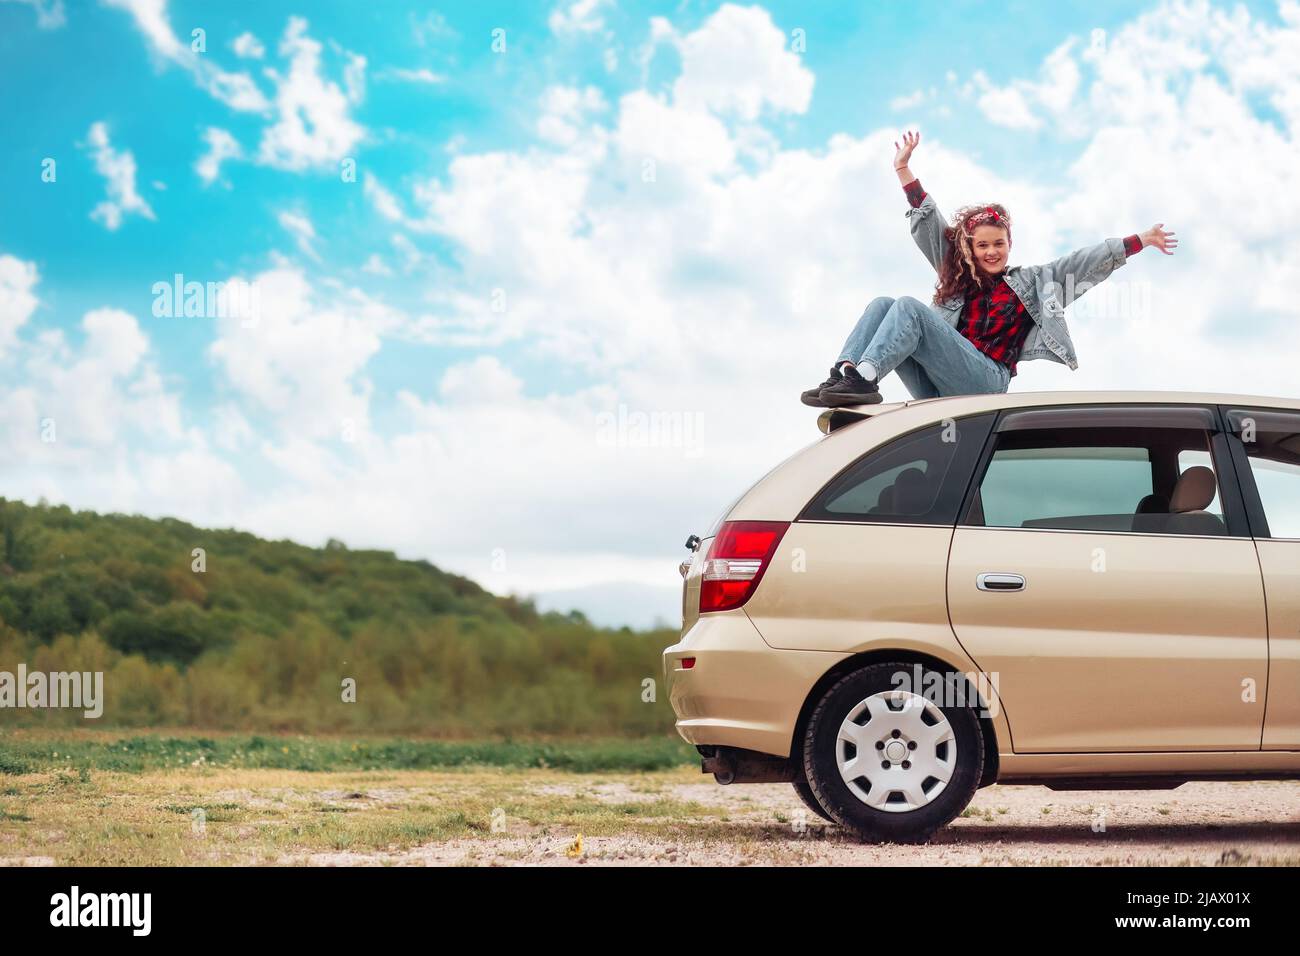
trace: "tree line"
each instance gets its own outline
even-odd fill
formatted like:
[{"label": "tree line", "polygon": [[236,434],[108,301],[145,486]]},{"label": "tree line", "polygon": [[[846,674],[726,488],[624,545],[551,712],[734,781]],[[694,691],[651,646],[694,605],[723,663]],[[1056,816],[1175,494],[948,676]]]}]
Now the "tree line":
[{"label": "tree line", "polygon": [[[238,730],[419,733],[452,737],[524,734],[640,735],[670,733],[674,719],[663,692],[660,654],[677,632],[597,628],[580,613],[539,612],[531,600],[495,596],[466,578],[442,571],[427,561],[400,560],[390,552],[350,549],[335,540],[318,549],[236,531],[200,529],[179,520],[76,511],[64,506],[0,500],[0,671],[103,671],[106,709],[97,726],[177,726]],[[0,725],[90,725],[76,710],[2,710]]]}]

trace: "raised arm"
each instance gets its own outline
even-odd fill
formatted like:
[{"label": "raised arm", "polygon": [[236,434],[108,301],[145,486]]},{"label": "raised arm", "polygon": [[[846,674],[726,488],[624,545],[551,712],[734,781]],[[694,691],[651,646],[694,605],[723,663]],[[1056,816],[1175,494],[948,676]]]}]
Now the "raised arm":
[{"label": "raised arm", "polygon": [[894,160],[894,168],[899,177],[900,182],[905,188],[917,179],[911,172],[909,166],[910,158],[915,148],[919,144],[920,136],[919,132],[914,134],[909,131],[904,134],[902,147],[895,140],[896,154]]},{"label": "raised arm", "polygon": [[1061,306],[1067,307],[1080,296],[1105,279],[1116,269],[1124,265],[1127,259],[1149,245],[1155,246],[1168,255],[1172,255],[1178,241],[1172,232],[1162,230],[1163,223],[1158,223],[1149,230],[1123,238],[1109,238],[1097,244],[1076,250],[1041,267],[1044,280],[1056,283],[1061,292]]},{"label": "raised arm", "polygon": [[913,240],[936,271],[940,269],[947,247],[945,236],[948,224],[930,196],[925,191],[909,167],[910,157],[920,139],[920,133],[906,132],[901,146],[895,141],[897,151],[894,160],[894,168],[904,189],[910,206],[907,215]]}]

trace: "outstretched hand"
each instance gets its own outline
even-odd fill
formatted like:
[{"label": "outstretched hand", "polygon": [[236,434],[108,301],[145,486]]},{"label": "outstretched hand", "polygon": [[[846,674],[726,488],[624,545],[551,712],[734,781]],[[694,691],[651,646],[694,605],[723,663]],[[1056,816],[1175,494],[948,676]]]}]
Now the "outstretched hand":
[{"label": "outstretched hand", "polygon": [[905,132],[903,139],[903,144],[900,148],[898,141],[894,143],[897,151],[894,160],[894,166],[896,170],[907,166],[913,151],[919,142],[920,138],[920,133]]},{"label": "outstretched hand", "polygon": [[1144,246],[1154,246],[1166,254],[1171,256],[1178,243],[1173,231],[1163,231],[1163,223],[1157,223],[1151,229],[1139,234]]}]

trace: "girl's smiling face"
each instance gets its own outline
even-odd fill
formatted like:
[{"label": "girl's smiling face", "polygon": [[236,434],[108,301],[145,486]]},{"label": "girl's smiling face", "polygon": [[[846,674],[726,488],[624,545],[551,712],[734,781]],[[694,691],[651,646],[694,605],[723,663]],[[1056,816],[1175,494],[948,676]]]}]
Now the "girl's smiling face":
[{"label": "girl's smiling face", "polygon": [[991,225],[979,225],[971,236],[971,247],[975,260],[986,273],[996,274],[1004,269],[1007,263],[1010,249],[1010,240],[1006,229]]}]

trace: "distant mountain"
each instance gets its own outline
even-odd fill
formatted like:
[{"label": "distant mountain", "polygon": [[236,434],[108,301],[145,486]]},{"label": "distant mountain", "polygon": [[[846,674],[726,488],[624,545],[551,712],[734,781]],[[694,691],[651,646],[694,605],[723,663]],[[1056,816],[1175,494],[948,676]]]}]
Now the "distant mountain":
[{"label": "distant mountain", "polygon": [[647,629],[680,628],[681,620],[681,587],[658,587],[630,582],[624,582],[542,592],[534,596],[535,606],[544,611],[578,610],[597,626]]}]

